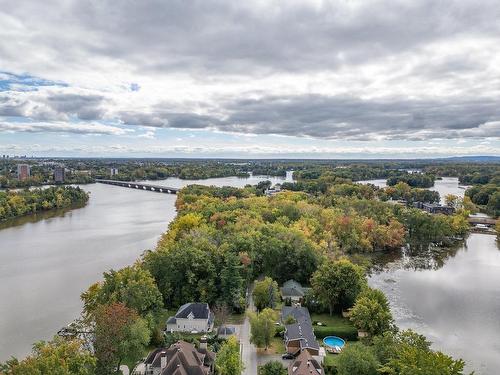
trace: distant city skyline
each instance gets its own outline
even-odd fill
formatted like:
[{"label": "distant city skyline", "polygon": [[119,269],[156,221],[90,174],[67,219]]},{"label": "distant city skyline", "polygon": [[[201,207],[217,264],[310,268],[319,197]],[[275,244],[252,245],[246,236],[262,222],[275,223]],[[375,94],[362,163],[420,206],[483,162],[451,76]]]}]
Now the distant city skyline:
[{"label": "distant city skyline", "polygon": [[500,154],[500,4],[496,0],[472,1],[322,1],[318,0],[270,1],[186,1],[110,2],[6,0],[0,18],[0,154],[65,157],[293,158],[326,159],[427,158]]}]

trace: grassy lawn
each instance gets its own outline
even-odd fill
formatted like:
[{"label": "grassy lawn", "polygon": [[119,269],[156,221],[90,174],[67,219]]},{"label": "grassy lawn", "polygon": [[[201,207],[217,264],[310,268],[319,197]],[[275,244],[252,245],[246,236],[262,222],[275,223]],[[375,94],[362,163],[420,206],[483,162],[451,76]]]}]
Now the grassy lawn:
[{"label": "grassy lawn", "polygon": [[339,315],[335,315],[331,316],[327,314],[312,314],[311,318],[313,322],[320,322],[323,324],[322,326],[314,325],[314,330],[317,337],[320,340],[325,337],[331,335],[335,335],[340,337],[347,341],[348,340],[354,341],[357,340],[357,330],[349,320]]},{"label": "grassy lawn", "polygon": [[264,355],[282,354],[285,352],[285,348],[282,337],[273,337],[271,342],[271,346],[267,349],[267,351],[263,349],[257,349],[258,353]]},{"label": "grassy lawn", "polygon": [[235,325],[239,325],[243,324],[245,318],[245,314],[244,313],[242,314],[233,314],[229,315],[225,324]]},{"label": "grassy lawn", "polygon": [[[327,366],[336,366],[337,364],[338,359],[339,355],[338,354],[334,354],[328,353],[327,354],[324,360],[324,365]],[[347,346],[364,345],[358,342],[347,342],[346,344],[346,348]]]}]

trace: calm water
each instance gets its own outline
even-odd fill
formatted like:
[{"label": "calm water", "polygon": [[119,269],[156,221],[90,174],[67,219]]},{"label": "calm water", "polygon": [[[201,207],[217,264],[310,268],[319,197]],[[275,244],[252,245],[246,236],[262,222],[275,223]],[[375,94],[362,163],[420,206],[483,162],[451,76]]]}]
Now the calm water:
[{"label": "calm water", "polygon": [[[444,177],[440,180],[435,180],[435,185],[429,189],[440,193],[441,203],[444,203],[445,195],[452,194],[461,197],[463,197],[465,193],[466,187],[458,185],[458,178],[452,177]],[[372,184],[380,188],[387,187],[386,179],[376,179],[372,180],[357,181],[360,183],[365,184]]]},{"label": "calm water", "polygon": [[482,234],[471,234],[466,243],[454,249],[444,250],[404,251],[382,260],[382,271],[378,271],[371,276],[370,284],[384,291],[388,297],[397,325],[402,328],[411,328],[428,337],[433,343],[433,347],[467,361],[469,370],[475,369],[477,374],[499,374],[500,364],[500,251],[495,236]]},{"label": "calm water", "polygon": [[[81,310],[80,293],[94,282],[100,280],[104,271],[132,264],[145,249],[152,248],[176,214],[174,204],[177,196],[99,184],[81,186],[92,194],[87,206],[67,212],[53,212],[38,216],[19,219],[0,226],[0,362],[12,356],[23,356],[28,353],[34,341],[51,338],[55,332],[78,316]],[[247,179],[233,177],[191,181],[174,178],[154,182],[166,186],[181,187],[191,183],[221,186],[225,185],[242,186],[268,179],[274,183],[283,182],[284,178],[269,178],[262,176],[254,176]],[[291,174],[286,178],[291,179]]]},{"label": "calm water", "polygon": [[[392,311],[398,326],[402,328],[412,328],[428,337],[435,348],[466,360],[469,368],[477,373],[486,375],[499,373],[500,365],[500,252],[495,236],[483,234],[472,234],[462,246],[447,250],[433,249],[405,251],[390,254],[379,260],[382,270],[374,273],[370,279],[370,284],[383,290],[389,298]],[[466,189],[459,186],[457,178],[445,177],[441,180],[437,180],[431,190],[440,192],[441,204],[448,193],[463,197]],[[386,187],[386,180],[380,179],[359,182],[373,184],[379,187]]]}]

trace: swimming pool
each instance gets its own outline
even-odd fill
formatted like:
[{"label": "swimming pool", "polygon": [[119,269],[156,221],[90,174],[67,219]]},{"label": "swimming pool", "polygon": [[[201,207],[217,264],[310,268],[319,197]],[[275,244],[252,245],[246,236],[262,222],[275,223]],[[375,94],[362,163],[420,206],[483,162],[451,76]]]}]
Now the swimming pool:
[{"label": "swimming pool", "polygon": [[345,342],[342,338],[335,336],[328,336],[323,339],[323,343],[327,346],[333,348],[337,347],[341,349],[342,348],[345,346]]}]

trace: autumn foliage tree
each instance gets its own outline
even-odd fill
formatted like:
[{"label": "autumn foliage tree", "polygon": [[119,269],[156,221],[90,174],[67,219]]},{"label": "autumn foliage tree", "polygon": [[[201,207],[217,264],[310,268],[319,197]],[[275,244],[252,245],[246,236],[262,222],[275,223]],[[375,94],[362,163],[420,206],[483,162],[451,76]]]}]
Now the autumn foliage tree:
[{"label": "autumn foliage tree", "polygon": [[95,336],[94,343],[95,355],[97,359],[97,364],[96,375],[107,375],[115,372],[124,359],[135,360],[140,358],[146,346],[149,342],[150,334],[146,321],[140,317],[134,309],[129,308],[123,303],[113,303],[109,305],[100,306],[94,314],[95,320]]},{"label": "autumn foliage tree", "polygon": [[90,352],[84,349],[82,343],[76,339],[71,340],[55,337],[52,341],[46,342],[42,341],[34,345],[31,354],[21,361],[14,358],[8,361],[4,364],[0,364],[0,374],[9,375],[50,375],[54,374],[61,375],[94,375],[96,361]]},{"label": "autumn foliage tree", "polygon": [[313,275],[311,279],[311,285],[316,296],[323,304],[329,308],[330,315],[332,315],[335,307],[347,308],[352,306],[358,295],[366,283],[366,280],[362,268],[345,259],[337,261],[329,260],[324,262]]}]

